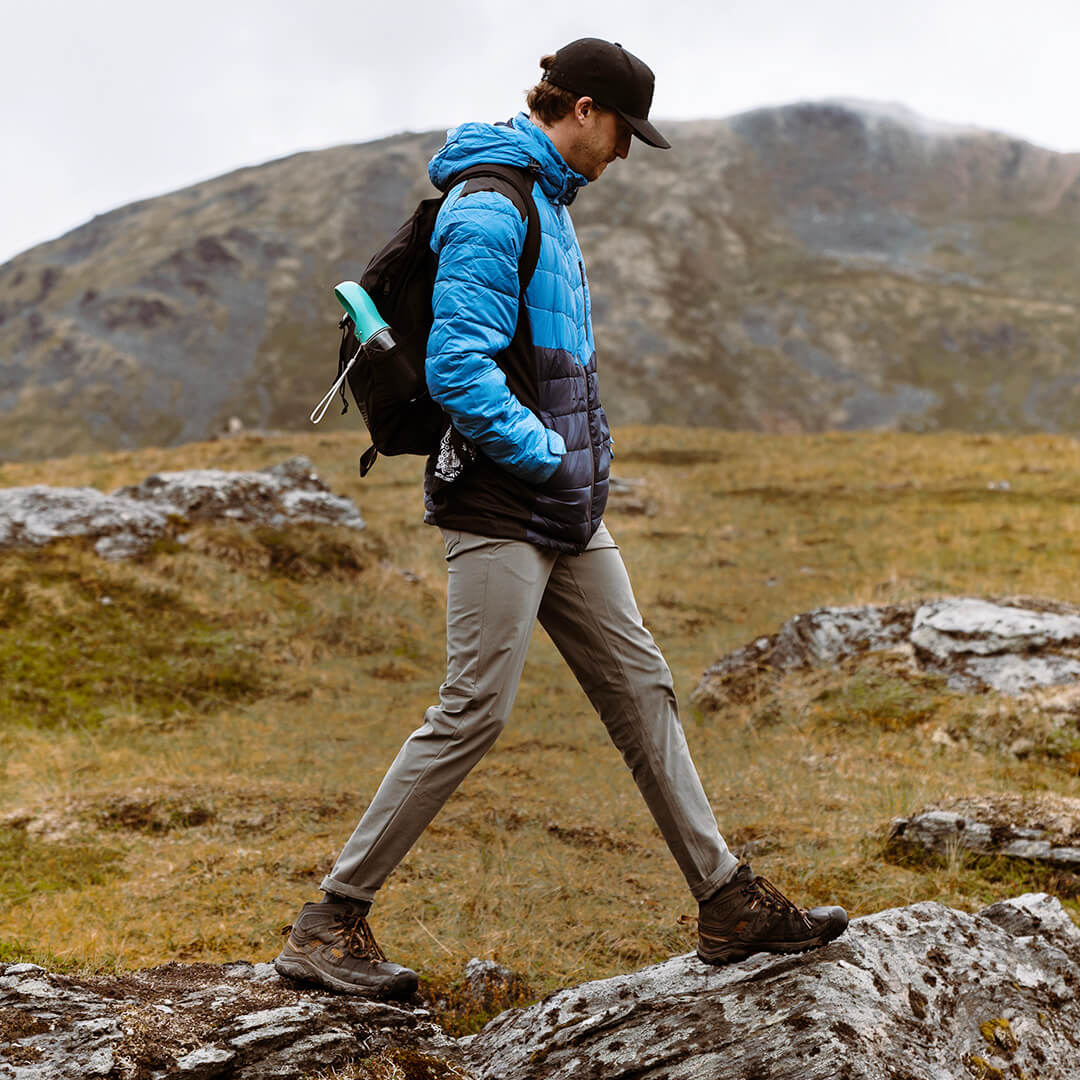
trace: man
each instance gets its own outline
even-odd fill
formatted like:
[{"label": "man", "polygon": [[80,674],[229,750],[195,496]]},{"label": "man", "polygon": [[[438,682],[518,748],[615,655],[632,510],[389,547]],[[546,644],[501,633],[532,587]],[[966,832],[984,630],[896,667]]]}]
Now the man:
[{"label": "man", "polygon": [[[504,125],[467,124],[453,130],[428,167],[433,183],[448,192],[430,242],[438,260],[427,360],[428,388],[453,423],[439,453],[429,460],[425,483],[426,520],[441,527],[448,559],[447,672],[439,700],[402,748],[322,887],[323,902],[305,904],[275,965],[279,972],[342,991],[400,998],[417,987],[416,972],[386,961],[365,920],[376,892],[472,767],[492,745],[509,717],[534,623],[538,617],[592,702],[630,769],[699,906],[699,957],[707,963],[728,964],[758,951],[799,952],[825,944],[844,931],[848,918],[841,907],[801,910],[729,853],[686,746],[669,669],[641,620],[618,549],[602,521],[608,486],[611,435],[598,395],[589,296],[584,265],[567,208],[580,189],[629,152],[632,136],[664,150],[670,145],[647,119],[654,87],[651,69],[620,45],[583,38],[542,59],[543,79],[528,95],[529,112]],[[528,210],[507,180],[482,177],[455,184],[454,176],[476,164],[505,164],[531,170],[541,238],[536,270],[520,298],[519,263],[527,232]]]}]

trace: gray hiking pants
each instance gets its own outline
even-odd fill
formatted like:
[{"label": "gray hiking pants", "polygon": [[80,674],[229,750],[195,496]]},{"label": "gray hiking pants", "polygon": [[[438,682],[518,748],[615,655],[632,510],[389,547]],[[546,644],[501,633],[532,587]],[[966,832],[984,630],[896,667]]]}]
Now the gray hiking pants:
[{"label": "gray hiking pants", "polygon": [[407,739],[321,888],[328,892],[369,901],[476,763],[494,743],[509,717],[537,617],[574,673],[623,756],[695,899],[705,899],[733,874],[738,863],[722,839],[685,741],[669,669],[638,611],[620,553],[603,524],[584,553],[574,556],[542,549],[526,542],[489,538],[466,532],[444,530],[449,575],[447,617],[447,674],[438,705],[427,709],[423,725]]}]

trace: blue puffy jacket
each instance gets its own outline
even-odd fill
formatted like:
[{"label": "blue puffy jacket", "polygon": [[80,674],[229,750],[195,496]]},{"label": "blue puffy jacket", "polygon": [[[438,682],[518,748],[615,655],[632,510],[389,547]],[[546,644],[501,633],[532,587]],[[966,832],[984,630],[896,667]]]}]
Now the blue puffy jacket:
[{"label": "blue puffy jacket", "polygon": [[[576,552],[583,549],[599,525],[607,498],[610,445],[609,426],[599,401],[588,287],[581,253],[567,207],[586,180],[567,165],[546,135],[521,113],[508,125],[467,124],[454,129],[428,167],[432,182],[444,191],[465,168],[480,164],[508,164],[532,169],[536,177],[532,192],[538,210],[541,240],[536,270],[519,305],[518,264],[526,232],[526,219],[506,194],[459,183],[451,188],[438,217],[430,244],[438,259],[426,368],[429,390],[455,426],[481,453],[454,483],[439,484],[428,469],[427,521],[493,536],[525,539],[541,546]],[[520,315],[528,320],[527,355],[517,355],[511,348]]]}]

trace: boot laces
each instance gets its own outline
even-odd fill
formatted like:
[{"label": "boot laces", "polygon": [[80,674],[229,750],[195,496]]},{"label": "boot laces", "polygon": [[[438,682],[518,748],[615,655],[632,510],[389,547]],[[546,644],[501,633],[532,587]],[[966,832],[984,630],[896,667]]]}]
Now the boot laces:
[{"label": "boot laces", "polygon": [[377,962],[386,962],[387,958],[377,943],[365,917],[357,915],[347,915],[340,917],[335,926],[341,933],[344,946],[351,956],[361,959],[371,959]]},{"label": "boot laces", "polygon": [[756,875],[742,890],[749,899],[749,906],[753,908],[764,906],[785,915],[795,913],[808,929],[813,929],[813,924],[805,912],[788,898],[766,878]]}]

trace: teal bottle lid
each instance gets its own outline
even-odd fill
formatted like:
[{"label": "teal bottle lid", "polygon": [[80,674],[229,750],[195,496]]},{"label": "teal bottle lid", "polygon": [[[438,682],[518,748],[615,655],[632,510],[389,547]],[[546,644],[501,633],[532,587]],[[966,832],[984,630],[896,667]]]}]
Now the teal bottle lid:
[{"label": "teal bottle lid", "polygon": [[353,281],[344,281],[335,286],[334,291],[336,297],[352,320],[356,329],[355,332],[361,343],[365,343],[380,330],[388,328],[388,325],[379,313],[372,299],[360,285]]}]

